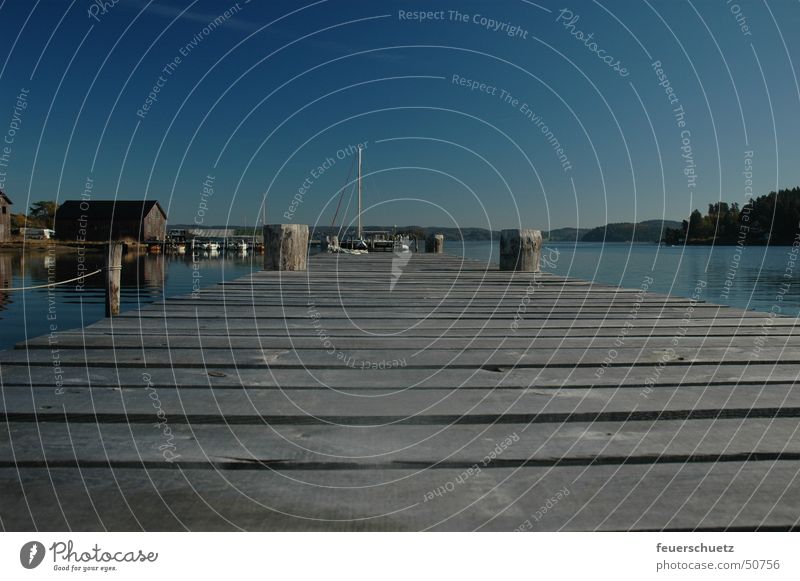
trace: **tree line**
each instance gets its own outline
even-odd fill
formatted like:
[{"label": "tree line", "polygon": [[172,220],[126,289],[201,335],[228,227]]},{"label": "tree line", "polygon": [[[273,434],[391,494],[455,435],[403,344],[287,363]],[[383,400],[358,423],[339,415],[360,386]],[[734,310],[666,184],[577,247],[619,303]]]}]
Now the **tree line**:
[{"label": "tree line", "polygon": [[800,232],[800,186],[753,198],[741,207],[738,203],[717,202],[709,205],[708,212],[704,215],[696,208],[691,214],[688,220],[683,220],[681,228],[666,229],[663,240],[665,244],[742,243],[771,244],[791,244]]},{"label": "tree line", "polygon": [[42,228],[53,229],[54,225],[55,215],[58,205],[55,201],[39,201],[32,204],[28,211],[28,214],[11,214],[11,227],[15,229],[18,228]]}]

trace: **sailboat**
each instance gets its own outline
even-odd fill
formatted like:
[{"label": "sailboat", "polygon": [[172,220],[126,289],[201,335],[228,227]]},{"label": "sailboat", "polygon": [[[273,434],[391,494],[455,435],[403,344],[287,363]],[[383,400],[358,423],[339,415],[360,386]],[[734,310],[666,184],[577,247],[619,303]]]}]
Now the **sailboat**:
[{"label": "sailboat", "polygon": [[355,238],[351,237],[340,242],[340,247],[345,249],[352,250],[368,251],[368,246],[363,237],[362,221],[362,146],[358,145],[358,178],[357,182],[358,186],[357,230]]}]

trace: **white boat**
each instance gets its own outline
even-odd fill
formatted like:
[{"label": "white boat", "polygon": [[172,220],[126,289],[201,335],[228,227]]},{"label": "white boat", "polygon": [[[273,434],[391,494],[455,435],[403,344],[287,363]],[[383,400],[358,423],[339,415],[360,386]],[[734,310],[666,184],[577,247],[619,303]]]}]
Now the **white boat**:
[{"label": "white boat", "polygon": [[191,242],[193,242],[192,247],[193,251],[218,252],[220,247],[218,243],[207,239],[201,238],[196,238]]},{"label": "white boat", "polygon": [[341,248],[351,250],[355,250],[368,251],[368,246],[366,241],[362,238],[358,238],[352,239],[353,238],[342,241],[340,244]]},{"label": "white boat", "polygon": [[395,236],[393,250],[395,253],[400,252],[406,252],[410,251],[409,241],[407,237]]}]

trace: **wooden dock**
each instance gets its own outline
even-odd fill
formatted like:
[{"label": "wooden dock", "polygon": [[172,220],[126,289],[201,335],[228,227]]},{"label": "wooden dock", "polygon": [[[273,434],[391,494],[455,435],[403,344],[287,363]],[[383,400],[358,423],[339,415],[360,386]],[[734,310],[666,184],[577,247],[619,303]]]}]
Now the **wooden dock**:
[{"label": "wooden dock", "polygon": [[657,530],[794,529],[800,518],[800,335],[795,320],[675,297],[541,274],[503,272],[452,256],[416,254],[408,261],[391,254],[354,255],[313,255],[305,272],[261,272],[75,330],[36,339],[0,355],[3,419],[0,453],[0,523],[5,530]]}]

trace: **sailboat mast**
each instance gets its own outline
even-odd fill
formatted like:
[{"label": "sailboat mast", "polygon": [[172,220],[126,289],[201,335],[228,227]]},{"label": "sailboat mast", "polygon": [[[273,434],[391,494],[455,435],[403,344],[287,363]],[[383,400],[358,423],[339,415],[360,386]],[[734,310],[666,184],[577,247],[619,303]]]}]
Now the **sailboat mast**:
[{"label": "sailboat mast", "polygon": [[362,225],[361,221],[362,205],[362,148],[360,144],[358,147],[358,204],[357,227],[357,239],[362,240]]}]

